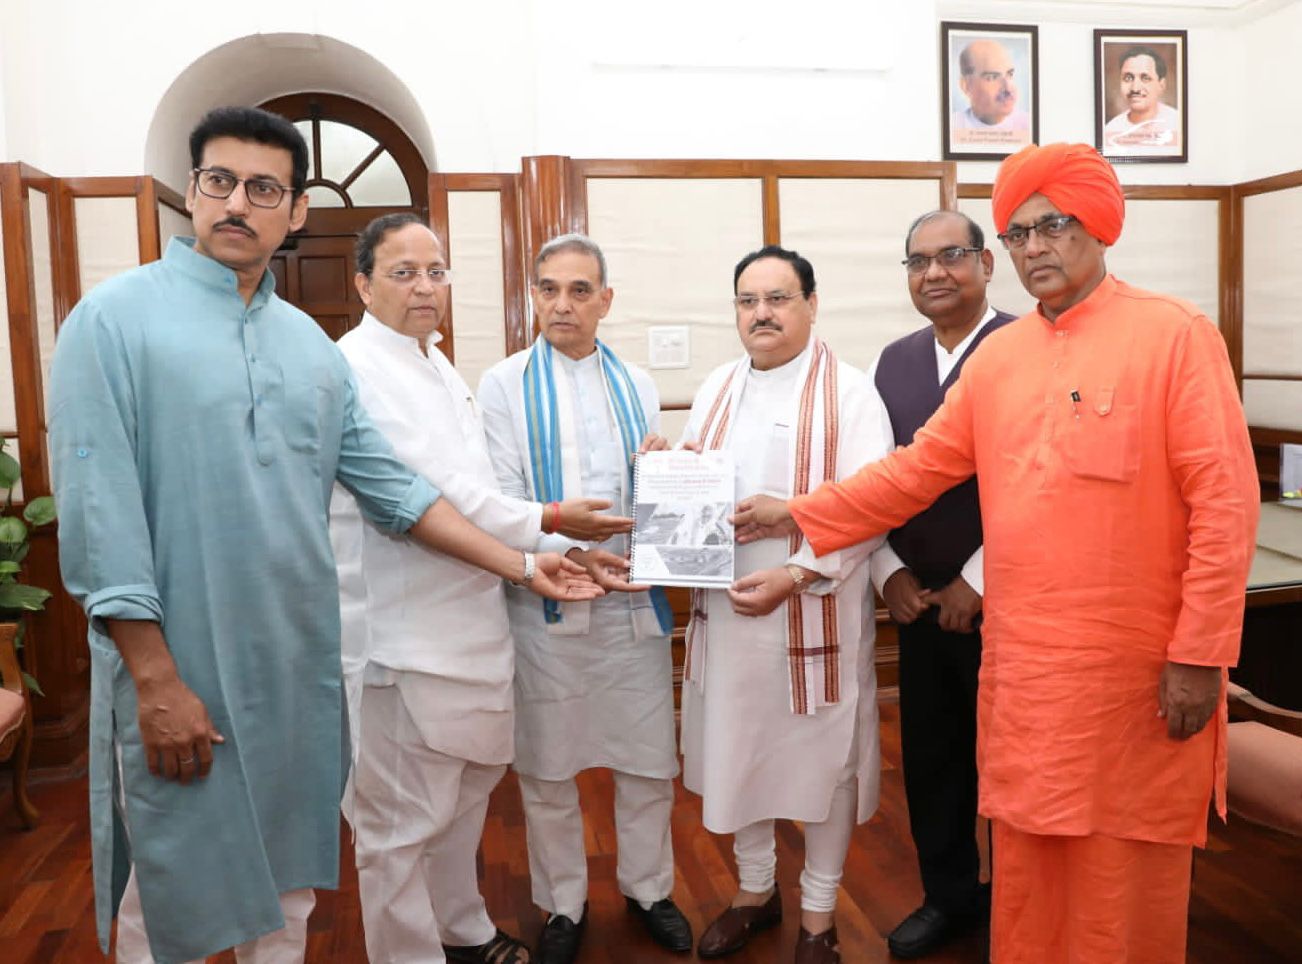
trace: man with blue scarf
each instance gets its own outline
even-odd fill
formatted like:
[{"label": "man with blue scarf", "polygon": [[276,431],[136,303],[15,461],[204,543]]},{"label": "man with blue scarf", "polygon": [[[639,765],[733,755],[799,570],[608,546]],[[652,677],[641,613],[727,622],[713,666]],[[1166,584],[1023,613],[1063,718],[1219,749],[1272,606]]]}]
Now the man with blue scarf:
[{"label": "man with blue scarf", "polygon": [[[564,552],[584,565],[608,594],[591,605],[545,606],[535,597],[508,591],[508,607],[516,649],[516,766],[524,802],[533,900],[550,914],[539,947],[542,964],[567,964],[575,959],[586,923],[587,865],[576,775],[587,768],[609,767],[614,773],[618,852],[617,878],[630,910],[644,921],[653,939],[670,950],[685,952],[693,946],[689,923],[670,898],[674,874],[669,825],[677,767],[669,638],[673,619],[661,592],[631,592],[625,577],[626,535],[588,546],[554,535],[540,538],[538,548]],[[531,293],[540,334],[533,345],[496,365],[482,376],[479,399],[491,460],[506,495],[547,503],[580,496],[610,500],[625,516],[630,503],[632,456],[641,449],[667,447],[657,434],[660,401],[649,375],[623,363],[597,337],[597,326],[609,311],[613,296],[600,247],[584,235],[565,235],[549,241],[538,253]]]}]

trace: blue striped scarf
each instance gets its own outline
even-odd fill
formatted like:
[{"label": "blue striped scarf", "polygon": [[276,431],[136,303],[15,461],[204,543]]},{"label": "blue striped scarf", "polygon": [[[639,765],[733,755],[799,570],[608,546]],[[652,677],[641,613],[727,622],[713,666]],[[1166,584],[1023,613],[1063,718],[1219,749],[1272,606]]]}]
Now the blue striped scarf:
[{"label": "blue striped scarf", "polygon": [[[523,375],[524,407],[534,498],[544,503],[564,500],[559,422],[556,399],[553,346],[540,335],[535,341]],[[647,432],[647,422],[636,388],[625,366],[605,344],[598,340],[596,344],[609,399],[624,449],[629,475],[627,491],[632,492],[633,458]],[[656,587],[650,590],[651,601],[662,632],[668,634],[672,629],[672,613],[662,588]],[[552,600],[543,600],[546,623],[558,623],[562,617],[558,603]]]}]

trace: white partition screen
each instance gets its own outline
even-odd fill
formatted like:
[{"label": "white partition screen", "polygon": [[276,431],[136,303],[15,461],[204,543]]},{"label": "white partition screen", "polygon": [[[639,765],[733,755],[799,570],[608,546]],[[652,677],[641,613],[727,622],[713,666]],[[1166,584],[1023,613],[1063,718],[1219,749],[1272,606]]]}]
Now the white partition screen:
[{"label": "white partition screen", "polygon": [[136,198],[126,197],[75,197],[75,216],[80,288],[83,295],[88,293],[100,282],[139,265],[139,231]]},{"label": "white partition screen", "polygon": [[986,246],[994,255],[994,271],[987,289],[987,295],[990,305],[1015,316],[1019,316],[1035,308],[1035,300],[1026,291],[1018,277],[1008,252],[998,239],[989,198],[960,198],[957,208],[978,224],[982,229]]},{"label": "white partition screen", "polygon": [[188,214],[179,211],[165,204],[159,204],[158,208],[160,239],[160,252],[165,252],[172,237],[189,237],[194,235],[192,223]]},{"label": "white partition screen", "polygon": [[[1126,219],[1122,236],[1107,254],[1107,266],[1115,276],[1137,287],[1172,295],[1192,302],[1215,322],[1219,322],[1219,202],[1215,199],[1129,199],[1126,205]],[[1009,255],[997,238],[989,198],[962,198],[958,208],[978,223],[986,234],[986,244],[995,254],[995,272],[987,291],[992,305],[1016,315],[1032,310],[1036,303],[1022,286]]]},{"label": "white partition screen", "polygon": [[1250,425],[1296,431],[1302,429],[1302,381],[1251,379],[1253,375],[1282,375],[1302,377],[1302,338],[1299,334],[1299,320],[1302,316],[1302,278],[1297,267],[1302,256],[1302,236],[1296,228],[1302,221],[1302,186],[1243,198],[1243,211],[1243,343],[1244,399]]},{"label": "white partition screen", "polygon": [[716,366],[738,355],[740,350],[732,304],[732,272],[738,259],[763,245],[762,182],[759,178],[590,178],[586,181],[588,232],[605,251],[614,297],[611,312],[602,324],[601,337],[622,357],[645,368],[648,364],[648,330],[656,326],[687,326],[689,363],[685,368],[652,369],[664,405],[688,404],[706,375]]},{"label": "white partition screen", "polygon": [[453,339],[457,369],[472,390],[476,391],[481,373],[506,356],[506,308],[503,284],[502,225],[501,193],[497,191],[449,191],[447,196],[449,245],[454,282],[452,287]]},{"label": "white partition screen", "polygon": [[819,303],[816,331],[843,361],[865,369],[888,343],[928,323],[915,310],[909,297],[906,274],[902,264],[906,230],[916,217],[939,206],[938,182],[923,179],[812,178],[780,178],[779,183],[781,239],[784,247],[796,250],[812,263],[817,281]]},{"label": "white partition screen", "polygon": [[1219,202],[1214,199],[1129,199],[1126,203],[1126,216],[1121,238],[1107,253],[1107,267],[1118,278],[1136,287],[1174,296],[1193,303],[1214,322],[1219,323]]}]

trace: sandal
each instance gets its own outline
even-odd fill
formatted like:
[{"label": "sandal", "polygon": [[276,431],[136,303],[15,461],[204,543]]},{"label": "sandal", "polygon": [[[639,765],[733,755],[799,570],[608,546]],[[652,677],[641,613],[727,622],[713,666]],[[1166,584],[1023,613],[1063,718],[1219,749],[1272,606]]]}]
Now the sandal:
[{"label": "sandal", "polygon": [[442,945],[449,964],[528,964],[532,960],[528,946],[499,929],[494,937],[486,944],[470,946]]}]

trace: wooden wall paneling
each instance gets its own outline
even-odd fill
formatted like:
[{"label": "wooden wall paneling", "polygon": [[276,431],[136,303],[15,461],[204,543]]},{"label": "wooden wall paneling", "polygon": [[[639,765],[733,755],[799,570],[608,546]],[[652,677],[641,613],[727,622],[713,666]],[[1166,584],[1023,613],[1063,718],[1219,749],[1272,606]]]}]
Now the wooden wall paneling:
[{"label": "wooden wall paneling", "polygon": [[[449,266],[455,268],[450,235],[447,176],[430,172],[428,185],[429,209],[428,222],[440,245]],[[455,364],[454,309],[451,298],[449,298],[447,312],[440,330],[442,338],[438,346],[444,353],[450,363]]]},{"label": "wooden wall paneling", "polygon": [[770,174],[763,176],[763,222],[764,244],[769,245],[777,245],[781,243],[781,212],[779,184],[781,180],[775,175]]},{"label": "wooden wall paneling", "polygon": [[1219,237],[1221,248],[1220,273],[1219,279],[1221,295],[1221,331],[1226,340],[1229,357],[1241,398],[1243,394],[1244,314],[1243,213],[1243,197],[1237,187],[1226,188],[1226,194],[1220,202]]},{"label": "wooden wall paneling", "polygon": [[55,312],[56,332],[81,297],[80,274],[79,270],[80,258],[78,247],[76,224],[75,197],[69,186],[68,179],[59,179],[56,187],[58,238],[55,248],[56,281],[55,286]]},{"label": "wooden wall paneling", "polygon": [[[25,499],[50,493],[43,385],[31,235],[29,187],[44,192],[49,218],[55,319],[58,324],[76,300],[75,246],[68,247],[67,205],[60,182],[26,164],[0,164],[0,217],[4,218],[4,258],[17,422]],[[41,682],[45,696],[32,696],[36,724],[32,760],[36,767],[56,766],[74,772],[84,764],[89,707],[88,662],[85,641],[85,621],[80,608],[63,589],[58,566],[57,523],[34,533],[26,566],[26,579],[54,592],[44,611],[29,618],[24,653],[25,668]]]},{"label": "wooden wall paneling", "polygon": [[[454,258],[450,236],[447,176],[431,173],[429,177],[429,214],[428,221],[439,242],[448,266],[455,269]],[[439,330],[442,337],[438,346],[444,353],[450,363],[455,364],[454,306],[449,296],[446,316]]]},{"label": "wooden wall paneling", "polygon": [[570,158],[558,155],[542,155],[523,158],[520,185],[521,235],[523,242],[524,263],[531,268],[535,254],[547,240],[558,235],[582,229],[576,226],[581,222],[573,208],[576,197],[573,188]]},{"label": "wooden wall paneling", "polygon": [[1290,188],[1302,186],[1302,170],[1297,170],[1241,183],[1234,186],[1236,193],[1242,197],[1284,190]]},{"label": "wooden wall paneling", "polygon": [[160,259],[162,254],[161,236],[158,209],[158,200],[154,177],[138,177],[136,199],[139,261],[142,265]]},{"label": "wooden wall paneling", "polygon": [[[444,174],[446,190],[467,191],[497,191],[500,196],[504,303],[506,331],[505,338],[507,356],[528,346],[534,337],[527,307],[527,292],[531,270],[531,259],[527,264],[524,255],[525,246],[521,226],[521,200],[520,177],[513,174]],[[444,220],[446,232],[446,194],[444,194]]]}]

